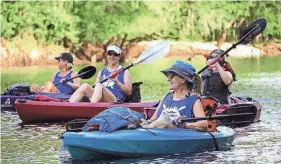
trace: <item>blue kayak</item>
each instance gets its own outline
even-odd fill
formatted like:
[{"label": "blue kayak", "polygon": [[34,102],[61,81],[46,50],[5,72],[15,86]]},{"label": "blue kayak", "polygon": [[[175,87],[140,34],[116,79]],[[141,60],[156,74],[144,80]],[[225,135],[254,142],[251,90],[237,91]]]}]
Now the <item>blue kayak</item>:
[{"label": "blue kayak", "polygon": [[86,132],[65,132],[62,137],[64,147],[71,155],[73,160],[87,160],[105,158],[116,156],[119,157],[132,157],[154,155],[171,154],[189,152],[200,152],[208,150],[215,150],[215,143],[220,148],[230,146],[234,139],[235,133],[233,129],[225,127],[218,127],[216,132],[211,132],[211,134],[207,132],[200,132],[196,130],[190,129],[149,129],[147,130],[140,128],[133,130],[120,130],[109,133],[96,131]]}]

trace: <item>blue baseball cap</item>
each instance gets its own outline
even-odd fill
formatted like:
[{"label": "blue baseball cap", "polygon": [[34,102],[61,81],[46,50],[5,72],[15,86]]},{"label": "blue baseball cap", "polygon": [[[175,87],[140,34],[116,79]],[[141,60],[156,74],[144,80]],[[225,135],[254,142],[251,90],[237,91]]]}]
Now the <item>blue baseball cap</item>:
[{"label": "blue baseball cap", "polygon": [[194,82],[192,80],[193,76],[194,77],[196,70],[192,65],[187,62],[183,62],[183,61],[178,60],[176,61],[175,61],[171,68],[161,71],[166,77],[169,72],[173,72],[177,74],[182,77],[190,83],[192,83],[194,87]]}]

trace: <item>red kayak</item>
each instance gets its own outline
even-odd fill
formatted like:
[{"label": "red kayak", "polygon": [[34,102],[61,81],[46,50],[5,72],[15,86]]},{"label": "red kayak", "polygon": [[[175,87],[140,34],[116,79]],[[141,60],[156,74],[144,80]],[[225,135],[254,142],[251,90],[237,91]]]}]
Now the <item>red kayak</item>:
[{"label": "red kayak", "polygon": [[[138,112],[144,112],[146,118],[150,118],[152,116],[159,101],[144,102],[138,103],[124,103],[120,104],[110,103],[97,103],[81,102],[77,103],[61,102],[48,101],[46,102],[42,101],[22,100],[15,101],[17,113],[24,124],[29,123],[48,122],[52,122],[67,121],[75,119],[88,119],[110,107],[116,107],[120,106],[129,108]],[[213,112],[209,113],[205,111],[214,111],[218,115],[225,114],[230,115],[234,114],[234,115],[246,113],[253,113],[250,115],[242,115],[238,117],[228,118],[224,120],[220,120],[219,123],[226,125],[235,127],[240,126],[246,126],[254,122],[256,116],[258,112],[257,107],[258,102],[250,101],[243,101],[235,98],[236,102],[229,104],[218,105],[216,100],[210,98],[203,98],[202,101],[206,116],[210,116]]]},{"label": "red kayak", "polygon": [[77,103],[61,102],[56,102],[50,101],[46,102],[42,101],[22,100],[16,100],[15,104],[16,106],[16,110],[19,116],[23,123],[29,123],[46,122],[67,121],[75,119],[88,119],[110,107],[116,107],[120,106],[129,108],[138,112],[143,112],[143,108],[151,108],[159,102],[157,101],[146,102],[136,103],[124,103],[120,104],[110,103],[97,103],[81,102]]}]

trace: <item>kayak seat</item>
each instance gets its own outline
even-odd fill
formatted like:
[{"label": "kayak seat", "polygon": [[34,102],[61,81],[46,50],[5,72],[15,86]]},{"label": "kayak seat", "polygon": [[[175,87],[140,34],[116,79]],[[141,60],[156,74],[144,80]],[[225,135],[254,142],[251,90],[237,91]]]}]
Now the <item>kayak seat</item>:
[{"label": "kayak seat", "polygon": [[83,130],[81,129],[84,125],[85,126],[89,119],[74,119],[76,120],[69,121],[66,125],[66,132],[80,132]]},{"label": "kayak seat", "polygon": [[[142,82],[136,82],[132,83],[132,94],[124,97],[125,98],[121,100],[117,100],[119,101],[115,103],[117,104],[128,103],[141,102],[141,98],[140,85],[144,83]],[[82,101],[83,102],[90,102],[90,100],[87,96],[83,96]]]},{"label": "kayak seat", "polygon": [[143,109],[143,113],[144,115],[146,120],[149,120],[153,115],[156,110],[157,107],[152,107],[154,108],[145,108]]},{"label": "kayak seat", "polygon": [[137,102],[141,102],[141,98],[140,85],[144,83],[142,82],[136,82],[132,83],[132,94],[125,97],[123,101],[120,102],[122,103],[128,103]]}]

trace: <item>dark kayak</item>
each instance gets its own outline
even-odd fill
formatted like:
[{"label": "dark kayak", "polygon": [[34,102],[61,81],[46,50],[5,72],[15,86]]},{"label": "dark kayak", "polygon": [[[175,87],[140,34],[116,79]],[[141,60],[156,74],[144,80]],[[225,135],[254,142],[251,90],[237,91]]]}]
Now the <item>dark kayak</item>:
[{"label": "dark kayak", "polygon": [[2,93],[1,96],[1,111],[16,111],[15,105],[15,101],[18,99],[32,100],[33,99],[37,96],[39,95],[43,95],[54,98],[62,100],[67,100],[69,99],[71,95],[66,94],[62,93],[54,93],[44,92],[40,92],[34,93],[36,92],[31,92],[30,94],[26,95],[9,95]]}]

